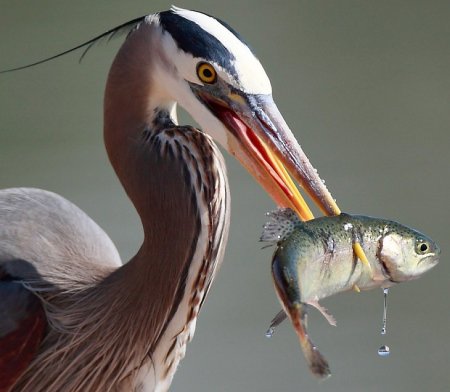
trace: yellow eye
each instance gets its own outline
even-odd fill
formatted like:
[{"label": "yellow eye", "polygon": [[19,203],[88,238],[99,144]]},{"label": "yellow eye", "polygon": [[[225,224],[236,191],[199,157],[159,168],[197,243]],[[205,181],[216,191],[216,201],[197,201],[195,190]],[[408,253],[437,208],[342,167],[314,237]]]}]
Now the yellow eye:
[{"label": "yellow eye", "polygon": [[200,62],[197,66],[197,74],[200,80],[205,83],[210,84],[212,84],[216,82],[217,76],[216,70],[214,68],[211,64],[204,62]]}]

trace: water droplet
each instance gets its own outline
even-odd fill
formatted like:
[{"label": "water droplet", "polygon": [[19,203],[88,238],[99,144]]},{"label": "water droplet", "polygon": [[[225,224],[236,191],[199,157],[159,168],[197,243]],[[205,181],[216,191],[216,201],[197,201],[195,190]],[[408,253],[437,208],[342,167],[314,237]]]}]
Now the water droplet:
[{"label": "water droplet", "polygon": [[388,288],[383,288],[383,315],[381,333],[383,335],[385,335],[387,331],[387,297],[389,290]]},{"label": "water droplet", "polygon": [[390,350],[389,346],[385,345],[382,345],[378,350],[378,355],[382,357],[386,357],[390,355]]},{"label": "water droplet", "polygon": [[273,335],[275,331],[273,327],[270,327],[266,332],[265,334],[266,338],[271,338]]}]

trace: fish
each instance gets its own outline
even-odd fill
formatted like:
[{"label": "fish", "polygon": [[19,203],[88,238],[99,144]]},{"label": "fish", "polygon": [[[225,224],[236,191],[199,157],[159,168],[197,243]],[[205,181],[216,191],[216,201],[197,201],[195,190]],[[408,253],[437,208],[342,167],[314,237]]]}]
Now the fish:
[{"label": "fish", "polygon": [[[269,220],[264,226],[260,241],[276,246],[271,263],[272,275],[276,293],[283,309],[272,321],[270,331],[285,319],[289,318],[296,332],[303,352],[311,372],[319,378],[325,378],[331,375],[328,362],[313,343],[307,332],[307,311],[310,306],[320,311],[331,325],[335,325],[335,319],[327,310],[319,304],[320,300],[341,292],[352,290],[356,291],[390,287],[399,283],[416,279],[436,265],[439,260],[440,248],[432,239],[417,231],[394,221],[361,215],[351,215],[344,213],[335,216],[321,217],[307,221],[301,221],[293,210],[286,208],[281,208],[268,214]],[[368,259],[368,264],[361,263],[354,252],[355,243],[359,243]]]}]

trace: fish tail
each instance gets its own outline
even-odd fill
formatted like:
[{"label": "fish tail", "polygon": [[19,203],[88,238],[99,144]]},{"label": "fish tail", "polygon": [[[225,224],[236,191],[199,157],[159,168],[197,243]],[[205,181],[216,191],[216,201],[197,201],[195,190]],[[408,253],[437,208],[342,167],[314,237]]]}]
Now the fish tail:
[{"label": "fish tail", "polygon": [[305,305],[300,304],[290,311],[291,317],[294,327],[299,339],[300,344],[311,371],[314,375],[320,378],[328,378],[331,374],[328,363],[324,356],[319,351],[308,336],[306,328],[306,316]]}]

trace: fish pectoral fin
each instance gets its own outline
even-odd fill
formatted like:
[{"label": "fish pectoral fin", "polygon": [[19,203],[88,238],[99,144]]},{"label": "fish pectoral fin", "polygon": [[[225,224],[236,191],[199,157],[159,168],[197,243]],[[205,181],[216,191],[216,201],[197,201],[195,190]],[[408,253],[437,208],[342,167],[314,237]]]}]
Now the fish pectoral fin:
[{"label": "fish pectoral fin", "polygon": [[307,303],[312,306],[318,310],[324,317],[328,322],[330,325],[335,326],[336,326],[336,320],[332,314],[324,307],[317,301],[311,301]]},{"label": "fish pectoral fin", "polygon": [[277,313],[271,321],[269,328],[275,328],[283,322],[287,317],[287,315],[284,310],[281,310],[281,311]]},{"label": "fish pectoral fin", "polygon": [[271,337],[272,337],[274,333],[276,328],[287,318],[287,315],[284,310],[281,310],[281,311],[277,313],[273,319],[271,321],[269,327],[266,332],[266,337],[270,338]]}]

